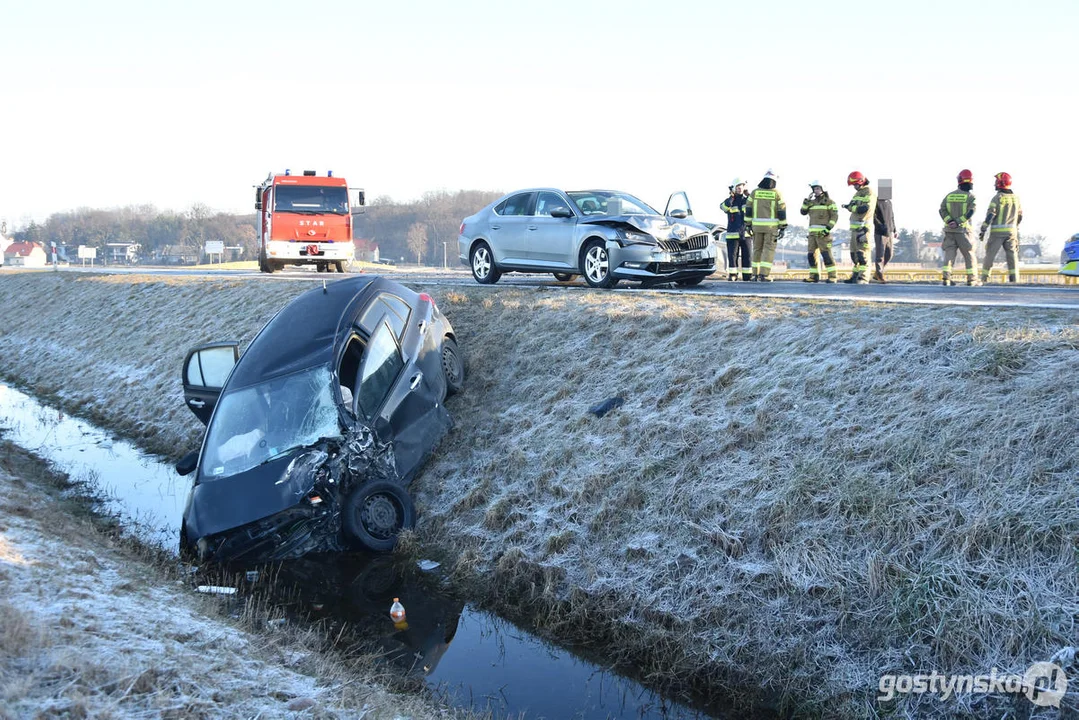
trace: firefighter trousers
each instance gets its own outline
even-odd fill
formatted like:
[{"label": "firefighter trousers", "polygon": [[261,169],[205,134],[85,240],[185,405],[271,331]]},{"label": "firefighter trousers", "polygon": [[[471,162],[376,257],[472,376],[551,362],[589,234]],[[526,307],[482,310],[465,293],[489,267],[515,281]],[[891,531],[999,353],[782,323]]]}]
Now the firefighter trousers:
[{"label": "firefighter trousers", "polygon": [[973,250],[973,231],[970,227],[956,231],[945,231],[942,243],[944,258],[943,274],[946,279],[950,276],[951,270],[958,253],[961,253],[966,266],[966,272],[967,276],[974,276],[977,260]]},{"label": "firefighter trousers", "polygon": [[759,227],[754,226],[752,231],[753,243],[752,268],[753,273],[763,276],[769,276],[774,260],[777,243],[778,227],[772,226]]},{"label": "firefighter trousers", "polygon": [[830,279],[836,279],[837,273],[834,259],[830,234],[810,231],[808,238],[808,248],[807,259],[811,279],[818,278],[820,271],[818,267],[817,258],[818,253],[823,263],[825,271]]},{"label": "firefighter trousers", "polygon": [[853,267],[853,273],[856,275],[864,274],[867,270],[869,259],[869,251],[870,245],[868,229],[864,228],[851,229],[851,245],[850,250]]},{"label": "firefighter trousers", "polygon": [[1017,278],[1018,250],[1018,240],[1016,231],[1006,231],[1001,232],[991,231],[986,247],[986,251],[982,266],[982,273],[983,279],[988,279],[998,251],[1003,247],[1008,270],[1009,276]]},{"label": "firefighter trousers", "polygon": [[727,252],[727,262],[728,274],[737,274],[740,265],[742,274],[747,274],[751,272],[752,261],[750,239],[744,229],[738,233],[728,233],[726,238]]}]

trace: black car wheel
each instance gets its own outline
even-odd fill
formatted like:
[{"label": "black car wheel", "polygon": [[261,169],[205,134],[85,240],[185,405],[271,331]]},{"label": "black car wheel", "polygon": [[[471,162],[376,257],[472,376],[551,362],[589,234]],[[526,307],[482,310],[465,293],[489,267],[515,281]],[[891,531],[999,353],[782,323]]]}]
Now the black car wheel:
[{"label": "black car wheel", "polygon": [[376,552],[389,552],[394,548],[400,530],[414,528],[415,512],[412,500],[402,486],[390,481],[366,482],[350,494],[344,503],[342,520],[346,532],[365,547]]},{"label": "black car wheel", "polygon": [[574,274],[557,272],[553,274],[556,280],[560,282],[569,282],[576,276],[572,275]]},{"label": "black car wheel", "polygon": [[689,287],[696,286],[702,283],[706,276],[698,276],[698,277],[676,281],[676,285],[680,287]]},{"label": "black car wheel", "polygon": [[446,382],[447,396],[456,394],[463,389],[464,375],[464,366],[456,341],[451,337],[447,336],[443,339],[441,358],[442,367]]},{"label": "black car wheel", "polygon": [[501,273],[495,265],[490,247],[486,243],[480,242],[472,249],[470,261],[473,276],[476,281],[482,284],[493,284],[499,280]]},{"label": "black car wheel", "polygon": [[618,280],[614,278],[611,272],[609,255],[604,242],[600,240],[590,240],[582,250],[580,258],[581,272],[589,286],[600,288],[612,288],[617,284]]}]

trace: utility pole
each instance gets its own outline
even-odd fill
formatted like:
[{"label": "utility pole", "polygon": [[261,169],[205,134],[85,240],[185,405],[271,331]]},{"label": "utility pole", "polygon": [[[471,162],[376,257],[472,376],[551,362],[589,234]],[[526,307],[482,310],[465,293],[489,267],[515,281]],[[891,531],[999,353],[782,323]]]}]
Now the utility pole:
[{"label": "utility pole", "polygon": [[444,269],[448,269],[447,260],[447,241],[443,241],[444,249]]}]

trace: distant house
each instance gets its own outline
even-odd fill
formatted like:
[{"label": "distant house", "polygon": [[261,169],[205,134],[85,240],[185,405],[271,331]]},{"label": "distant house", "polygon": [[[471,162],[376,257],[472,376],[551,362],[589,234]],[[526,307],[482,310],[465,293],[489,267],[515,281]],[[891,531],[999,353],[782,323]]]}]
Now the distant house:
[{"label": "distant house", "polygon": [[4,265],[10,267],[45,267],[47,263],[47,256],[45,250],[39,243],[29,242],[12,242],[4,251]]},{"label": "distant house", "polygon": [[359,238],[354,240],[355,252],[355,258],[362,261],[374,263],[378,263],[380,256],[378,245],[371,239]]},{"label": "distant house", "polygon": [[158,259],[162,264],[173,265],[179,265],[196,264],[199,260],[199,249],[177,244],[178,245],[167,245],[163,247],[158,255]]}]

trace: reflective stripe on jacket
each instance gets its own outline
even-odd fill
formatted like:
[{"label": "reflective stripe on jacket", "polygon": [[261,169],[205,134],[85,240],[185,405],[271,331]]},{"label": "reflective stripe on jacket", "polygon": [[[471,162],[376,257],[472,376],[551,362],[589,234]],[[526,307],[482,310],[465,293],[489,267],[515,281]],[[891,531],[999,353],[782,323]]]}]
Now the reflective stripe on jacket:
[{"label": "reflective stripe on jacket", "polygon": [[779,190],[756,188],[750,194],[745,210],[746,220],[756,226],[773,226],[786,225],[786,207]]},{"label": "reflective stripe on jacket", "polygon": [[816,198],[810,197],[805,199],[801,208],[801,213],[808,216],[810,232],[815,233],[830,232],[838,221],[838,207],[826,192]]},{"label": "reflective stripe on jacket", "polygon": [[984,224],[990,227],[991,233],[1010,233],[1016,231],[1018,225],[1022,219],[1022,210],[1019,198],[1009,191],[1002,191],[997,193],[990,202]]},{"label": "reflective stripe on jacket", "polygon": [[975,212],[975,197],[971,192],[958,189],[948,194],[942,201],[939,213],[945,224],[954,221],[963,227],[967,227]]},{"label": "reflective stripe on jacket", "polygon": [[851,214],[849,227],[853,230],[865,228],[871,223],[875,213],[876,203],[876,195],[869,185],[864,185],[855,193],[849,205]]},{"label": "reflective stripe on jacket", "polygon": [[732,194],[720,205],[721,209],[727,216],[727,227],[726,236],[729,238],[738,238],[745,225],[745,206],[747,202],[747,196],[743,194]]}]

